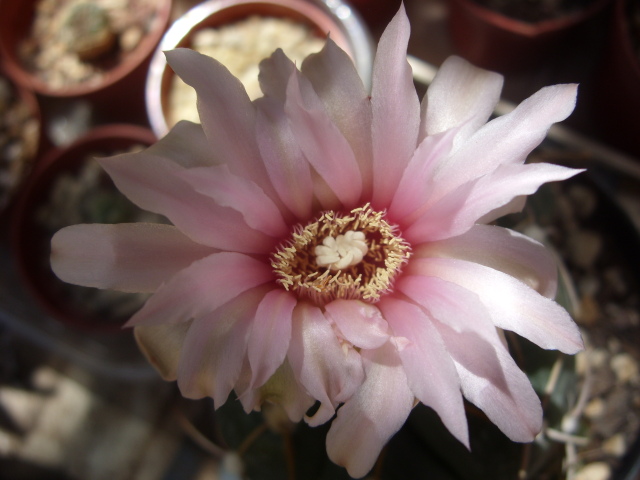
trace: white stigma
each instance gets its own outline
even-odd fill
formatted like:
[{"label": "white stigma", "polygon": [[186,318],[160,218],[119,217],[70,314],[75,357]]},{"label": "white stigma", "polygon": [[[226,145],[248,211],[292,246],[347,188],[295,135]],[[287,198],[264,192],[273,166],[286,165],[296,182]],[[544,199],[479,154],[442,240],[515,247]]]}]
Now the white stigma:
[{"label": "white stigma", "polygon": [[330,270],[335,271],[344,269],[357,264],[362,261],[363,257],[368,251],[364,233],[360,231],[354,231],[350,230],[336,237],[328,236],[323,240],[323,244],[315,247],[316,263],[319,266],[328,266]]}]

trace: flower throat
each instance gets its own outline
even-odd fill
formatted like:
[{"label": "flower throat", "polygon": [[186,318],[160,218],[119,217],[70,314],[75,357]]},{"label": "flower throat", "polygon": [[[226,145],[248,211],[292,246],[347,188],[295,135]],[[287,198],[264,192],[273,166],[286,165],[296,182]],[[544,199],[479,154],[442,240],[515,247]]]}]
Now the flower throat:
[{"label": "flower throat", "polygon": [[346,215],[332,211],[327,211],[305,226],[295,226],[291,238],[280,245],[272,256],[271,264],[277,277],[277,282],[286,289],[311,300],[318,305],[323,305],[337,299],[360,299],[374,304],[384,294],[391,290],[395,279],[411,255],[410,246],[397,232],[397,227],[390,224],[384,219],[384,212],[373,211],[368,204],[353,210]]}]

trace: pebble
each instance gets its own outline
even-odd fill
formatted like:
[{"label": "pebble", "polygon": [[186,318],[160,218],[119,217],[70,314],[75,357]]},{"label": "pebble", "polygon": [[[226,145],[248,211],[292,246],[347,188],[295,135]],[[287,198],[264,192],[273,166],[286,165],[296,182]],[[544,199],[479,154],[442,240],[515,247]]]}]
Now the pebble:
[{"label": "pebble", "polygon": [[626,453],[627,447],[627,443],[622,433],[618,433],[603,442],[602,447],[604,452],[617,458],[622,457]]},{"label": "pebble", "polygon": [[123,51],[127,52],[132,51],[136,48],[142,39],[144,32],[142,28],[134,26],[128,28],[121,34],[120,39],[120,47]]},{"label": "pebble", "polygon": [[607,463],[601,462],[594,462],[584,466],[578,471],[574,477],[574,480],[608,480],[611,475],[611,467]]},{"label": "pebble", "polygon": [[627,353],[620,353],[611,358],[610,365],[616,376],[618,382],[623,383],[638,382],[638,376],[639,372],[637,363],[633,357]]},{"label": "pebble", "polygon": [[18,97],[9,81],[4,77],[0,76],[0,210],[4,207],[19,184],[27,173],[38,147],[40,132],[40,126],[38,120],[34,117],[26,104]]},{"label": "pebble", "polygon": [[605,405],[603,399],[599,397],[597,397],[588,402],[584,410],[584,413],[587,418],[594,419],[601,417],[605,409]]},{"label": "pebble", "polygon": [[570,234],[568,240],[567,251],[568,255],[575,265],[587,269],[593,266],[600,255],[603,243],[602,237],[596,232],[583,229],[578,229]]}]

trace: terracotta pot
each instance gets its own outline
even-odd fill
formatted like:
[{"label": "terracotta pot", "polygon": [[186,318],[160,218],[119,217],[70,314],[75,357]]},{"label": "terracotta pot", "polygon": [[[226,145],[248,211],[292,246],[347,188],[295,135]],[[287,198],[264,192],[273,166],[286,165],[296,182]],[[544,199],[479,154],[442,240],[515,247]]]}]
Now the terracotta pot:
[{"label": "terracotta pot", "polygon": [[[11,224],[11,246],[20,276],[28,290],[45,312],[55,319],[67,325],[81,329],[104,332],[116,332],[121,330],[122,324],[134,310],[122,315],[111,314],[109,319],[106,314],[95,312],[84,299],[86,295],[94,295],[98,290],[68,285],[57,278],[50,269],[49,261],[51,236],[63,225],[64,220],[54,221],[55,225],[45,225],[44,215],[47,219],[58,216],[62,209],[66,216],[75,204],[43,211],[44,206],[51,205],[52,192],[62,175],[69,174],[77,176],[82,168],[92,156],[99,155],[105,156],[126,150],[135,145],[149,146],[156,138],[150,130],[137,126],[120,124],[103,126],[96,128],[68,147],[61,150],[52,150],[45,155],[32,172],[18,198]],[[105,174],[105,178],[91,184],[95,188],[96,183],[101,192],[109,192],[109,197],[103,194],[101,206],[115,198],[125,200]],[[67,223],[83,223],[82,217],[80,222],[76,220]],[[76,202],[85,206],[86,202]]]},{"label": "terracotta pot", "polygon": [[398,10],[403,0],[350,0],[350,4],[356,9],[367,23],[376,33],[383,30],[393,17]]},{"label": "terracotta pot", "polygon": [[106,112],[130,111],[135,107],[144,112],[144,81],[151,56],[167,27],[170,17],[172,4],[171,0],[158,1],[157,15],[149,32],[144,34],[136,47],[115,60],[108,55],[101,62],[104,69],[104,76],[97,82],[86,82],[59,88],[53,87],[27,68],[20,57],[19,50],[25,40],[30,34],[37,4],[41,0],[0,0],[0,49],[6,60],[6,69],[15,82],[44,96],[62,98],[83,97],[96,103],[98,107]]},{"label": "terracotta pot", "polygon": [[509,17],[480,5],[473,0],[449,0],[450,13],[449,26],[452,39],[456,52],[478,66],[502,72],[511,72],[532,69],[540,65],[547,59],[558,55],[558,48],[567,43],[576,41],[586,24],[605,8],[611,0],[596,0],[585,9],[577,13],[534,23],[529,23]]},{"label": "terracotta pot", "polygon": [[151,62],[146,87],[146,106],[151,127],[159,138],[169,130],[168,109],[168,99],[174,73],[167,65],[163,51],[181,47],[190,47],[193,34],[201,29],[217,27],[242,20],[254,15],[288,18],[308,26],[320,36],[326,36],[329,31],[331,38],[352,57],[365,83],[370,82],[374,50],[372,39],[366,27],[358,15],[340,0],[316,0],[303,2],[296,0],[210,0],[202,3],[187,12],[172,25],[163,38]]},{"label": "terracotta pot", "polygon": [[[17,100],[26,106],[26,117],[19,116],[29,124],[23,126],[28,131],[24,133],[23,137],[20,173],[14,184],[7,186],[4,185],[0,186],[0,216],[4,212],[6,207],[10,204],[12,197],[26,177],[39,153],[43,147],[42,120],[41,110],[35,95],[30,91],[16,85],[6,73],[2,63],[0,61],[0,78],[7,82],[10,89],[13,101]],[[10,128],[8,122],[11,120],[6,116],[0,120],[0,134],[5,134],[5,129]],[[3,169],[9,167],[5,163],[6,158],[0,158],[0,165]],[[2,149],[5,145],[0,145],[0,155],[6,154]]]},{"label": "terracotta pot", "polygon": [[623,0],[616,0],[609,30],[610,34],[607,49],[599,65],[595,92],[592,97],[595,107],[594,123],[597,129],[597,134],[610,144],[640,159],[640,60],[633,48],[627,10],[633,4],[629,1]]}]

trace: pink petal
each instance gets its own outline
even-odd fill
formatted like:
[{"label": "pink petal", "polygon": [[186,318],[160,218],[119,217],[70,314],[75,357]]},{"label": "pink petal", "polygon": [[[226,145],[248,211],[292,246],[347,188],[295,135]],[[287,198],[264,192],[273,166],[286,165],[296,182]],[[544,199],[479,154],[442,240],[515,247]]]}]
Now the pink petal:
[{"label": "pink petal", "polygon": [[506,330],[511,330],[528,339],[545,349],[556,349],[566,353],[573,354],[581,350],[583,346],[579,329],[565,310],[553,301],[541,295],[527,285],[505,273],[471,262],[455,259],[433,258],[412,259],[408,267],[408,274],[439,277],[447,281],[455,283],[477,294],[488,310],[495,325]]},{"label": "pink petal", "polygon": [[52,239],[51,267],[55,274],[65,282],[92,287],[132,292],[154,292],[161,284],[192,263],[215,252],[215,250],[192,241],[173,226],[157,224],[136,223],[114,225],[84,224],[67,227],[57,232]]},{"label": "pink petal", "polygon": [[255,110],[241,82],[230,73],[225,66],[213,59],[192,50],[180,48],[166,53],[167,61],[171,67],[185,82],[196,90],[198,98],[198,111],[204,131],[212,147],[211,155],[216,159],[215,163],[227,163],[233,173],[252,180],[265,189],[268,195],[272,194],[255,139]]},{"label": "pink petal", "polygon": [[[483,216],[510,203],[516,197],[532,194],[544,183],[567,179],[583,171],[555,165],[541,163],[528,165],[509,165],[501,166],[493,173],[462,185],[424,212],[406,231],[407,238],[414,242],[419,243],[444,239],[465,233]],[[452,212],[449,203],[456,205],[456,210]]]},{"label": "pink petal", "polygon": [[451,56],[442,64],[428,89],[424,102],[426,107],[423,112],[423,122],[421,127],[424,135],[432,135],[444,132],[455,127],[461,127],[456,136],[456,145],[465,140],[488,120],[500,98],[503,82],[502,75],[475,67],[461,57]]},{"label": "pink petal", "polygon": [[478,342],[472,340],[469,345],[454,332],[443,327],[440,332],[455,362],[460,379],[464,396],[472,403],[481,409],[511,440],[519,442],[531,442],[539,432],[542,425],[542,410],[539,399],[532,387],[528,378],[518,367],[502,345],[496,345],[495,350],[499,364],[499,369],[506,384],[501,379],[497,381],[493,379],[491,374],[478,374],[479,367],[486,372],[487,367],[481,363],[489,361],[493,363],[493,359],[482,354],[482,350],[477,348]]},{"label": "pink petal", "polygon": [[526,204],[527,196],[518,196],[513,199],[509,202],[500,207],[499,207],[480,217],[477,221],[478,224],[489,224],[502,217],[509,214],[521,212]]},{"label": "pink petal", "polygon": [[357,347],[367,349],[371,349],[379,347],[389,339],[388,327],[386,322],[378,309],[374,306],[360,301],[352,300],[336,300],[324,306],[328,318],[335,323],[346,340]]},{"label": "pink petal", "polygon": [[355,394],[339,409],[327,435],[326,441],[329,458],[335,463],[345,467],[350,475],[355,478],[360,478],[366,475],[374,465],[383,446],[403,425],[413,406],[414,396],[409,388],[402,364],[394,347],[389,343],[377,349],[363,351],[362,356],[366,372],[366,378]]},{"label": "pink petal", "polygon": [[234,387],[241,371],[246,352],[248,336],[259,303],[267,291],[262,287],[244,293],[215,311],[206,314],[194,320],[185,338],[178,366],[178,386],[183,396],[188,398],[197,399],[209,396],[213,398],[215,407],[218,408],[225,403],[229,394]]},{"label": "pink petal", "polygon": [[286,99],[287,83],[296,69],[296,66],[286,55],[281,48],[277,48],[271,56],[261,61],[259,65],[259,73],[258,77],[261,89],[266,97],[270,97],[271,100],[276,100],[283,105]]},{"label": "pink petal", "polygon": [[374,208],[381,208],[389,205],[400,181],[401,176],[417,145],[420,119],[420,106],[413,81],[412,71],[406,59],[407,47],[410,30],[409,22],[403,4],[382,35],[374,62],[371,99],[372,111],[373,171],[374,179],[373,204]]},{"label": "pink petal", "polygon": [[[474,225],[461,222],[462,213],[467,206],[469,199],[479,180],[474,180],[461,185],[437,201],[418,210],[402,221],[408,225],[403,231],[404,238],[412,244],[416,245],[427,242],[447,239],[457,234],[462,234]],[[419,215],[416,220],[415,215]]]},{"label": "pink petal", "polygon": [[445,240],[423,244],[414,251],[414,258],[427,257],[436,257],[455,258],[477,263],[503,272],[518,279],[545,296],[551,298],[555,297],[557,286],[557,266],[555,260],[546,248],[538,242],[526,236],[511,230],[495,226],[475,225],[465,234]]},{"label": "pink petal", "polygon": [[472,224],[489,213],[509,203],[515,198],[535,193],[542,184],[549,182],[565,180],[585,170],[573,169],[556,165],[540,163],[525,165],[502,165],[491,174],[479,179],[469,197],[464,209],[459,212],[458,221],[462,224]]},{"label": "pink petal", "polygon": [[388,211],[389,215],[397,222],[401,222],[403,218],[413,213],[426,203],[432,191],[432,182],[433,170],[440,160],[448,155],[452,147],[457,130],[452,129],[442,134],[438,134],[427,137],[420,143],[403,174]]},{"label": "pink petal", "polygon": [[431,317],[461,333],[468,331],[475,333],[493,342],[499,340],[495,327],[492,322],[488,312],[481,300],[475,293],[460,286],[437,277],[431,277],[419,275],[405,275],[397,283],[397,289],[426,311]]},{"label": "pink petal", "polygon": [[163,157],[171,161],[186,168],[214,165],[216,160],[212,153],[212,146],[205,135],[201,125],[186,121],[180,121],[162,138],[146,149],[146,153],[153,156]]},{"label": "pink petal", "polygon": [[179,178],[185,169],[173,162],[161,157],[157,157],[141,152],[102,159],[98,161],[111,177],[119,190],[142,209],[163,214],[184,233],[196,242],[216,248],[254,253],[268,253],[273,247],[273,238],[266,235],[247,226],[240,214],[232,209],[217,205],[212,199],[197,192],[186,182]]},{"label": "pink petal", "polygon": [[511,438],[517,441],[528,441],[539,431],[541,416],[540,403],[527,378],[515,365],[508,355],[486,309],[476,294],[464,288],[436,277],[427,277],[406,275],[398,283],[397,288],[428,311],[436,319],[433,323],[453,360],[460,377],[463,393],[480,408],[486,411],[492,420]]},{"label": "pink petal", "polygon": [[434,200],[453,190],[460,185],[494,171],[499,165],[522,164],[529,153],[544,139],[549,128],[554,123],[563,120],[572,112],[575,105],[577,85],[556,85],[549,87],[545,87],[524,101],[511,112],[491,121],[481,128],[457,149],[451,157],[441,162],[435,178],[433,198]]},{"label": "pink petal", "polygon": [[354,207],[359,200],[362,192],[362,178],[353,151],[344,136],[332,121],[310,83],[295,70],[290,79],[287,89],[287,99],[285,105],[285,111],[289,119],[291,129],[299,145],[308,161],[326,182],[346,208]]},{"label": "pink petal", "polygon": [[248,179],[232,174],[227,165],[214,166],[188,169],[180,173],[180,178],[188,182],[198,192],[213,199],[218,205],[231,208],[241,213],[247,224],[254,229],[274,237],[283,237],[290,231],[278,208],[258,185]]},{"label": "pink petal", "polygon": [[[459,343],[454,345],[447,344],[447,349],[452,356],[455,350],[457,357],[464,356],[466,350],[470,349],[474,351],[474,355],[483,357],[483,361],[478,363],[468,362],[469,368],[479,375],[489,378],[497,385],[507,385],[495,352],[494,346],[502,346],[501,340],[487,310],[476,294],[460,286],[436,277],[425,277],[417,275],[406,275],[398,282],[397,289],[423,308],[434,320],[434,327],[441,332],[445,326],[458,336]],[[465,345],[465,348],[458,348],[457,345]]]},{"label": "pink petal", "polygon": [[135,338],[140,349],[150,364],[157,370],[164,380],[169,381],[173,381],[177,379],[177,368],[182,347],[187,332],[191,325],[191,321],[175,325],[163,325],[141,326],[134,328],[134,332]]},{"label": "pink petal", "polygon": [[330,323],[324,316],[321,309],[301,301],[294,310],[293,319],[292,336],[288,354],[288,358],[297,379],[306,389],[310,395],[321,402],[320,408],[312,418],[307,418],[307,422],[312,426],[316,426],[327,421],[333,416],[336,406],[350,397],[362,382],[364,374],[360,357],[353,349],[343,349]]},{"label": "pink petal", "polygon": [[257,108],[256,133],[259,148],[270,180],[282,201],[287,207],[298,219],[307,220],[312,216],[313,185],[310,167],[292,132],[282,104],[269,98],[265,97],[254,101]]},{"label": "pink petal", "polygon": [[378,303],[395,335],[407,338],[410,343],[399,352],[410,389],[422,403],[434,409],[450,432],[469,449],[469,440],[468,429],[460,387],[460,382],[453,363],[431,319],[417,306],[411,303],[390,297],[386,297]]},{"label": "pink petal", "polygon": [[221,252],[197,261],[163,284],[138,312],[131,318],[127,325],[144,325],[181,322],[208,314],[238,295],[252,288],[273,280],[273,275],[268,264],[245,255],[231,252]]},{"label": "pink petal", "polygon": [[258,307],[251,333],[249,338],[248,357],[252,372],[251,388],[263,385],[282,364],[285,359],[291,337],[292,312],[297,302],[296,297],[289,292],[281,289],[275,289],[266,294]]},{"label": "pink petal", "polygon": [[344,135],[353,151],[361,173],[363,185],[363,196],[370,199],[373,177],[371,158],[372,154],[371,125],[372,112],[370,98],[351,58],[329,38],[320,53],[311,55],[304,60],[301,69],[303,74],[308,78],[321,101],[322,101],[332,121]]}]

